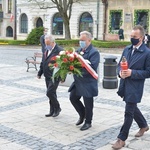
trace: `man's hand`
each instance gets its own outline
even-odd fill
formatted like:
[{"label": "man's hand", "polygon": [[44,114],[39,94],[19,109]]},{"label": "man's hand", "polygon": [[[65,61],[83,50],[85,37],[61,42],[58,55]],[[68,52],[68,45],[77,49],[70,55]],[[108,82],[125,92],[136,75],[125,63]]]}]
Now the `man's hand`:
[{"label": "man's hand", "polygon": [[121,70],[119,74],[120,74],[120,77],[124,79],[131,76],[132,70],[130,69],[126,69],[128,70]]}]

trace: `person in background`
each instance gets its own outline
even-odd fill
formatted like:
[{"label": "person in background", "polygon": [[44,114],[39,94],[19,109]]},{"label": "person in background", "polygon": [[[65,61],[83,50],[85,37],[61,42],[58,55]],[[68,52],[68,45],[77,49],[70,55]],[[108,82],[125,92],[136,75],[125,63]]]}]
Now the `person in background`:
[{"label": "person in background", "polygon": [[[89,129],[92,125],[93,109],[93,97],[98,95],[98,80],[97,80],[94,78],[92,76],[85,68],[83,68],[82,72],[83,77],[81,77],[74,75],[74,81],[70,87],[68,91],[70,92],[70,100],[73,106],[79,115],[79,119],[76,124],[76,125],[80,125],[81,124],[84,122],[83,126],[80,129],[81,131]],[[100,60],[100,55],[98,50],[97,49],[93,47],[91,43],[92,37],[91,33],[87,32],[88,31],[84,31],[80,33],[80,42],[79,40],[80,47],[77,51],[77,53],[83,53],[83,58],[88,61],[93,69],[97,72],[97,70]],[[81,101],[81,97],[83,97],[84,105]],[[84,121],[85,119],[85,123]]]},{"label": "person in background", "polygon": [[144,42],[145,44],[149,49],[150,45],[150,36],[147,31],[144,37]]},{"label": "person in background", "polygon": [[121,40],[119,41],[124,40],[124,31],[122,27],[123,26],[121,26],[118,32],[119,40]]},{"label": "person in background", "polygon": [[[135,135],[135,137],[139,137],[143,136],[144,133],[149,130],[149,127],[146,120],[140,110],[137,106],[137,104],[141,102],[141,100],[143,93],[144,83],[145,79],[150,77],[150,51],[147,47],[143,42],[144,35],[145,35],[143,26],[138,25],[136,26],[135,26],[131,32],[131,42],[132,44],[126,47],[123,52],[120,61],[118,65],[118,74],[120,78],[120,83],[118,91],[118,95],[122,97],[125,102],[125,110],[124,121],[117,138],[118,138],[115,144],[113,144],[112,148],[116,150],[116,149],[120,149],[125,146],[125,142],[128,137],[129,131],[131,127],[133,121],[134,119],[140,129],[139,130]],[[122,57],[126,57],[128,64],[128,69],[126,70],[121,70],[120,65],[120,63],[122,59]]]},{"label": "person in background", "polygon": [[44,54],[44,53],[46,49],[44,48],[46,48],[45,41],[45,35],[47,35],[48,29],[46,28],[44,28],[43,34],[40,38],[41,50],[43,54]]},{"label": "person in background", "polygon": [[56,91],[59,83],[59,79],[52,80],[53,73],[53,69],[49,67],[49,63],[54,64],[55,62],[53,58],[57,55],[58,55],[61,50],[63,50],[62,48],[55,43],[55,40],[53,36],[49,35],[45,35],[45,38],[46,50],[43,56],[42,61],[40,65],[40,70],[38,71],[37,78],[40,79],[43,73],[45,77],[45,79],[47,90],[46,94],[49,99],[49,104],[50,108],[49,113],[44,116],[49,117],[54,117],[58,116],[61,110],[60,105],[57,99],[57,95]]}]

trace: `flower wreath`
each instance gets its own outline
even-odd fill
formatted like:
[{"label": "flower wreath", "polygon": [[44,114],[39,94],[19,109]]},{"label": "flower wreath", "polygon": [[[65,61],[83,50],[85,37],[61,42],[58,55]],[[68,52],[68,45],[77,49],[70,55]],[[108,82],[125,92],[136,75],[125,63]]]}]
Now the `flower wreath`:
[{"label": "flower wreath", "polygon": [[83,77],[82,76],[82,67],[85,67],[88,72],[96,79],[98,79],[98,75],[89,64],[87,61],[87,60],[84,59],[81,55],[85,54],[80,52],[80,54],[76,53],[74,48],[72,47],[69,48],[66,48],[64,51],[60,51],[59,55],[52,57],[52,60],[56,62],[54,64],[50,64],[48,65],[52,68],[54,68],[53,74],[53,78],[61,78],[62,81],[66,81],[65,80],[67,76],[67,74],[71,74],[79,76]]}]

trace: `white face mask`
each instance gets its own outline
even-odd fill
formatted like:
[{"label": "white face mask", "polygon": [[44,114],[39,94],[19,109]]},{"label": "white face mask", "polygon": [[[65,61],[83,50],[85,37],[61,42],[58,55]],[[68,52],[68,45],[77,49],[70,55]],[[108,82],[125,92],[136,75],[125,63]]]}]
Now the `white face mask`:
[{"label": "white face mask", "polygon": [[84,41],[79,41],[79,44],[82,49],[86,48],[86,42]]},{"label": "white face mask", "polygon": [[53,49],[52,48],[52,46],[48,45],[46,45],[46,49],[49,50]]}]

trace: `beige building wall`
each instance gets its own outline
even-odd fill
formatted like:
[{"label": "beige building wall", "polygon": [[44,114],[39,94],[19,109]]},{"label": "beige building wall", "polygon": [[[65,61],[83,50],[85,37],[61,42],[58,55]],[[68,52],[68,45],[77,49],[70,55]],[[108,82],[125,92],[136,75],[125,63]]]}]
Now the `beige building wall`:
[{"label": "beige building wall", "polygon": [[[109,31],[109,23],[110,19],[109,21],[110,10],[123,10],[123,11],[122,22],[123,20],[122,26],[124,30],[125,40],[127,40],[127,42],[130,38],[130,33],[134,25],[134,12],[135,10],[146,9],[144,10],[149,9],[149,20],[150,20],[150,0],[108,0],[108,4],[107,19],[107,35],[111,36],[115,38],[116,38],[116,34],[112,35],[108,33]],[[150,28],[149,27],[148,31],[150,35]],[[150,27],[150,26],[150,22],[149,22],[149,26]]]},{"label": "beige building wall", "polygon": [[[149,12],[150,10],[150,0],[109,0],[108,3],[107,20],[107,33],[108,35],[113,37],[116,38],[115,35],[110,35],[109,32],[109,24],[110,20],[109,15],[110,17],[110,11],[113,10],[121,10],[123,11],[122,20],[123,21],[122,26],[124,30],[125,41],[126,40],[128,41],[130,38],[130,33],[134,25],[134,11],[136,10],[149,9]],[[148,31],[150,35],[150,21],[149,23],[149,29]],[[150,19],[150,12],[149,13],[149,21]]]},{"label": "beige building wall", "polygon": [[[58,13],[57,9],[39,9],[35,4],[27,3],[27,0],[17,0],[17,19],[16,21],[17,25],[17,29],[16,33],[17,35],[17,39],[26,39],[26,38],[31,31],[32,29],[36,27],[36,22],[39,17],[43,20],[43,26],[49,29],[49,33],[53,32],[52,31],[52,20],[53,16],[57,11]],[[148,17],[150,21],[150,1],[150,0],[108,0],[108,6],[106,18],[106,40],[118,40],[118,35],[116,34],[109,33],[110,13],[111,10],[122,10],[122,22],[123,20],[122,26],[124,30],[125,39],[126,41],[130,40],[130,33],[134,24],[134,11],[144,9],[149,11]],[[97,26],[98,28],[98,38],[99,40],[103,40],[104,26],[104,20],[105,20],[104,16],[105,8],[103,4],[102,5],[102,0],[99,0],[99,10],[97,10],[97,0],[81,0],[81,2],[80,3],[76,3],[73,5],[72,14],[70,21],[71,37],[74,39],[78,38],[79,32],[79,21],[81,14],[85,12],[89,12],[93,18],[93,25],[92,23],[93,31],[93,37],[97,39]],[[7,0],[2,0],[3,4],[3,7],[4,17],[2,22],[0,22],[0,38],[3,39],[7,38],[8,39],[13,39],[13,37],[6,37],[6,28],[9,26],[13,28],[14,30],[14,22],[10,22],[10,15],[12,15],[8,13],[7,6]],[[23,13],[27,14],[28,20],[28,33],[21,33],[20,30],[20,18]],[[55,35],[56,38],[64,38],[64,35]],[[99,19],[97,22],[97,13],[99,13]],[[16,0],[13,0],[12,8],[14,9],[14,1]],[[149,35],[150,33],[150,29],[149,27],[148,29]],[[150,23],[149,21],[149,26],[150,28]]]}]

